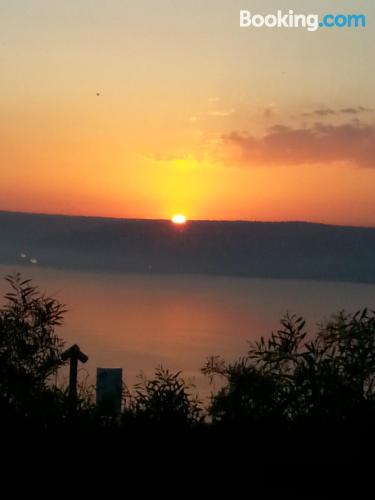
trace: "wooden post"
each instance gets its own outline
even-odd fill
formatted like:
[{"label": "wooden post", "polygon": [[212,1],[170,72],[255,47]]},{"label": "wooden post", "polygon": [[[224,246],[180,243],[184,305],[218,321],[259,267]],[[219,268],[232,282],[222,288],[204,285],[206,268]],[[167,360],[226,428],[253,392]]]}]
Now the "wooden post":
[{"label": "wooden post", "polygon": [[75,344],[65,351],[61,356],[63,361],[70,360],[69,388],[69,394],[70,408],[73,413],[76,409],[77,401],[77,383],[78,365],[78,361],[85,363],[88,361],[88,356],[82,352],[77,344]]}]

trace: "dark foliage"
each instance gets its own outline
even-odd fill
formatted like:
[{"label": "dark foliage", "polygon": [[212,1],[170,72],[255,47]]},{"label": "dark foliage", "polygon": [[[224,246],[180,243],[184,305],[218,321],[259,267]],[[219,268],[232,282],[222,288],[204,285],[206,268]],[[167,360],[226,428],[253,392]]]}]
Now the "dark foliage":
[{"label": "dark foliage", "polygon": [[276,420],[289,425],[307,421],[334,424],[354,423],[356,421],[366,422],[375,417],[375,313],[366,309],[354,314],[347,314],[342,312],[320,327],[316,336],[308,341],[304,320],[299,317],[287,315],[281,322],[281,328],[268,339],[261,338],[258,342],[252,343],[246,357],[231,364],[217,357],[208,359],[202,372],[209,376],[220,375],[225,381],[223,388],[213,397],[209,411],[215,422],[233,421],[262,422]]},{"label": "dark foliage", "polygon": [[181,376],[180,372],[174,373],[162,367],[158,367],[155,371],[155,376],[151,380],[141,376],[141,381],[136,385],[134,393],[127,393],[125,399],[124,422],[136,421],[155,425],[184,426],[201,422],[203,413],[198,399],[191,394],[193,386],[188,384]]},{"label": "dark foliage", "polygon": [[55,327],[61,325],[64,311],[64,307],[55,300],[41,295],[35,287],[31,285],[30,280],[22,280],[19,273],[5,278],[10,285],[11,291],[5,295],[5,303],[0,310],[0,395],[3,412],[10,413],[20,417],[31,417],[46,411],[50,411],[59,395],[57,390],[50,387],[49,379],[62,364],[60,356],[63,342],[55,333]]}]

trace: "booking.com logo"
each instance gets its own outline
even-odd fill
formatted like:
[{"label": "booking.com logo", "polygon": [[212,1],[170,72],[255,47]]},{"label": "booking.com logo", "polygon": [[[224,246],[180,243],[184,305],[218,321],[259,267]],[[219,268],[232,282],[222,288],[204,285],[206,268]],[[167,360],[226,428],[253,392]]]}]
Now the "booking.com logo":
[{"label": "booking.com logo", "polygon": [[362,28],[366,27],[366,16],[363,14],[327,14],[320,18],[318,14],[296,14],[292,9],[285,13],[280,10],[275,14],[262,15],[260,14],[253,14],[248,10],[240,10],[240,27],[251,27],[258,28],[262,27],[273,28],[304,28],[310,31],[316,31],[320,28]]}]

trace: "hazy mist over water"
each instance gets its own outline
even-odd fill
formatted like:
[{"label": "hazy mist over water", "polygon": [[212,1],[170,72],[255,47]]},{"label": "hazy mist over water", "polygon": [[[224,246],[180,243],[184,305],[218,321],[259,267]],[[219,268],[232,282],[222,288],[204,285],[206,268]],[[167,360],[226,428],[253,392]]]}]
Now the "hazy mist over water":
[{"label": "hazy mist over water", "polygon": [[[68,305],[64,326],[58,331],[68,344],[77,343],[90,358],[81,373],[81,379],[86,376],[86,370],[93,379],[96,367],[123,367],[125,383],[132,385],[140,371],[150,374],[157,365],[161,364],[173,370],[183,370],[185,377],[194,379],[200,389],[208,386],[198,372],[208,354],[221,355],[228,360],[246,354],[248,342],[277,329],[280,317],[287,311],[302,315],[307,319],[309,330],[313,331],[316,323],[343,309],[353,311],[366,306],[375,309],[375,285],[310,281],[261,279],[191,275],[166,276],[129,273],[117,274],[41,269],[36,265],[18,267],[0,266],[0,277],[19,269],[24,278],[32,278],[41,290]],[[1,278],[0,291],[2,297],[6,289],[6,282]]]}]

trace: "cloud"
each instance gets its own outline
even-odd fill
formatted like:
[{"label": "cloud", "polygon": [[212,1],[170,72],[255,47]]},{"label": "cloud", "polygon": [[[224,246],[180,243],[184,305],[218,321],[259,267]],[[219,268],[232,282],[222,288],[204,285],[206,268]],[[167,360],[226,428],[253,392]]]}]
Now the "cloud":
[{"label": "cloud", "polygon": [[362,106],[358,106],[356,107],[352,107],[344,108],[340,110],[341,113],[350,114],[358,114],[364,112],[370,112],[374,111],[370,108],[366,108]]},{"label": "cloud", "polygon": [[235,111],[234,109],[231,109],[227,110],[215,110],[209,111],[205,114],[208,116],[215,117],[226,117],[234,113]]},{"label": "cloud", "polygon": [[312,114],[316,116],[322,117],[336,114],[336,111],[333,110],[328,108],[322,108],[316,110],[309,114]]},{"label": "cloud", "polygon": [[301,116],[314,116],[323,117],[336,115],[343,114],[358,114],[366,112],[373,112],[373,109],[360,106],[356,106],[354,107],[349,107],[343,108],[339,110],[335,110],[331,108],[319,108],[311,112],[305,113]]},{"label": "cloud", "polygon": [[340,113],[353,114],[358,114],[360,111],[356,108],[344,108],[340,110],[342,112]]},{"label": "cloud", "polygon": [[283,125],[276,125],[268,129],[263,136],[255,136],[244,133],[232,132],[223,136],[224,145],[228,148],[232,148],[233,159],[237,159],[243,166],[260,165],[291,165],[344,163],[364,167],[375,167],[375,125],[366,124],[356,120],[345,124],[337,125],[317,123],[310,127],[294,128]]},{"label": "cloud", "polygon": [[233,108],[229,109],[212,109],[207,111],[203,111],[198,113],[197,114],[190,117],[189,119],[191,122],[195,122],[199,119],[203,117],[221,118],[225,118],[235,113],[237,111]]},{"label": "cloud", "polygon": [[263,112],[264,117],[266,118],[270,118],[274,115],[275,111],[275,106],[273,104],[269,104],[271,105],[266,106]]},{"label": "cloud", "polygon": [[375,109],[369,108],[367,108],[362,106],[358,106],[357,108],[359,111],[366,112],[373,112],[374,110]]}]

